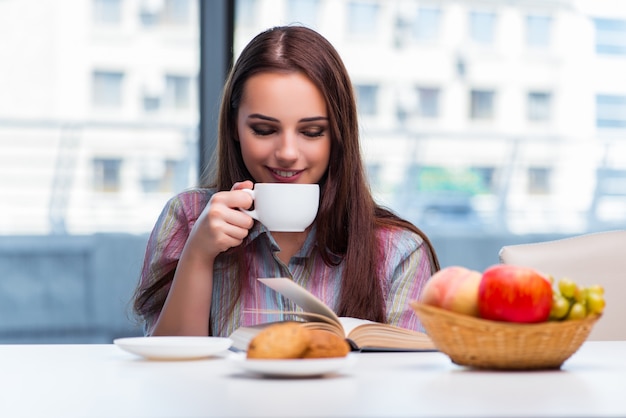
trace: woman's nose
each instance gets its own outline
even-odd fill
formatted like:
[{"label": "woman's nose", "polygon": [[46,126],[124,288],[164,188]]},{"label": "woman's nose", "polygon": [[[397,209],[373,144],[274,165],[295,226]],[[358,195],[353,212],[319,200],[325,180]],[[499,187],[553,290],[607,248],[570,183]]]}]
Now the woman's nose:
[{"label": "woman's nose", "polygon": [[298,143],[297,135],[293,133],[285,133],[278,138],[275,154],[278,161],[292,162],[297,160],[299,154]]}]

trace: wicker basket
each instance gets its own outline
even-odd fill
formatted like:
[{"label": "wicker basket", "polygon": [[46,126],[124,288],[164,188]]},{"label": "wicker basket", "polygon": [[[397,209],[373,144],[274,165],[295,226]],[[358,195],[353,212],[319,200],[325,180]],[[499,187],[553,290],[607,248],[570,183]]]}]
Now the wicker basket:
[{"label": "wicker basket", "polygon": [[453,362],[459,365],[484,369],[513,370],[558,369],[569,357],[575,353],[588,336],[598,317],[557,322],[547,322],[536,324],[522,324],[492,321],[460,314],[412,301],[411,306],[415,311],[438,350],[448,355]]}]

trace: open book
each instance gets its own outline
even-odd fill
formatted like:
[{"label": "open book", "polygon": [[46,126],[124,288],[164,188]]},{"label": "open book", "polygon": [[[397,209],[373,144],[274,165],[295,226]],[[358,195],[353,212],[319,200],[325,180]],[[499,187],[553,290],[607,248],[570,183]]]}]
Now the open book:
[{"label": "open book", "polygon": [[[326,305],[319,299],[298,284],[287,278],[259,278],[258,280],[290,300],[304,310],[300,312],[261,311],[261,313],[275,314],[280,313],[294,316],[294,320],[300,319],[306,327],[331,331],[347,339],[353,350],[370,351],[436,351],[435,347],[430,338],[424,333],[362,319],[343,317],[339,317]],[[233,341],[233,348],[243,351],[247,350],[248,344],[257,333],[272,323],[273,322],[247,327],[242,327],[234,331],[230,337]]]}]

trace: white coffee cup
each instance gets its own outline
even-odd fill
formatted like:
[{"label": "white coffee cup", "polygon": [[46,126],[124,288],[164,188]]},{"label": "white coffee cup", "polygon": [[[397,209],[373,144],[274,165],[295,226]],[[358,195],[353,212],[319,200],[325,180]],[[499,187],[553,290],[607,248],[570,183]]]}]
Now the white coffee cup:
[{"label": "white coffee cup", "polygon": [[259,221],[271,231],[280,232],[298,232],[303,231],[312,224],[316,216],[319,204],[319,184],[256,183],[253,189],[241,189],[250,195],[254,201],[254,210],[240,209],[253,218]]}]

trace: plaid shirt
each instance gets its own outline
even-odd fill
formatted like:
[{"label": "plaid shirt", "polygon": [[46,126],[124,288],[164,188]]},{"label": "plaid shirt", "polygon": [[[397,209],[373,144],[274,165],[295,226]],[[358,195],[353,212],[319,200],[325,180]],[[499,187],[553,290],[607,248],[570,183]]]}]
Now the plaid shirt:
[{"label": "plaid shirt", "polygon": [[[246,285],[242,286],[242,294],[232,312],[226,312],[226,306],[215,301],[226,300],[237,291],[232,278],[239,268],[238,262],[230,252],[219,254],[214,264],[211,316],[211,327],[215,335],[227,336],[240,326],[247,326],[282,318],[268,318],[267,314],[251,314],[246,310],[301,310],[289,301],[255,279],[261,277],[285,277],[293,280],[311,292],[336,312],[343,270],[340,256],[336,256],[337,265],[331,266],[324,263],[315,241],[315,225],[310,231],[301,249],[291,259],[288,264],[283,263],[276,254],[280,250],[270,232],[257,221],[241,245],[245,247],[245,263],[248,270]],[[420,236],[408,230],[397,228],[381,228],[377,233],[378,241],[385,256],[384,265],[379,269],[382,273],[379,277],[386,303],[386,321],[390,324],[409,329],[423,331],[422,325],[408,304],[409,301],[417,299],[432,270],[430,252]],[[148,242],[141,277],[141,287],[146,288],[175,267],[192,227],[207,204],[214,191],[207,189],[192,189],[176,195],[165,206],[152,232]],[[146,333],[150,334],[157,317],[144,318]]]}]

